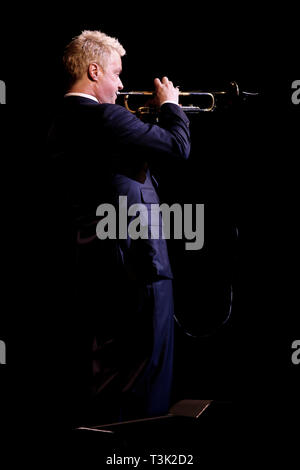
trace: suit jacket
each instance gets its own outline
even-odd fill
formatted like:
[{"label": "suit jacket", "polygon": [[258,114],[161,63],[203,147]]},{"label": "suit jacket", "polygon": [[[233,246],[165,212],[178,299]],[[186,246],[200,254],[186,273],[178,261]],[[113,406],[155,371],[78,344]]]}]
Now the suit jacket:
[{"label": "suit jacket", "polygon": [[137,274],[148,280],[154,277],[172,278],[165,240],[151,240],[133,243],[128,238],[125,244],[106,240],[104,244],[96,236],[96,225],[99,220],[95,215],[98,205],[104,202],[116,204],[120,195],[128,195],[128,205],[140,202],[144,204],[150,209],[150,205],[159,201],[148,166],[152,162],[169,159],[170,165],[173,159],[188,158],[190,150],[189,121],[185,113],[176,104],[164,104],[160,109],[159,126],[145,123],[121,106],[110,104],[99,104],[89,98],[70,96],[65,98],[50,130],[48,138],[48,149],[51,157],[53,179],[56,183],[55,191],[59,207],[65,208],[61,201],[67,201],[67,205],[72,209],[70,224],[72,228],[72,235],[75,242],[77,262],[87,265],[106,265],[106,269],[114,271],[115,266],[112,262],[130,265]]}]

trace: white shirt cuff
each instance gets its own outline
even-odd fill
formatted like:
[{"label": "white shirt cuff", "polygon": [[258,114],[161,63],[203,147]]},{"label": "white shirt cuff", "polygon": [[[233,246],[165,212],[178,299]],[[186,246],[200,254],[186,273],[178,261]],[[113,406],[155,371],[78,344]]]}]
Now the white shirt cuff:
[{"label": "white shirt cuff", "polygon": [[167,101],[162,102],[160,106],[162,106],[167,103],[171,103],[176,105],[179,106],[179,104],[175,101],[169,100],[165,100]]}]

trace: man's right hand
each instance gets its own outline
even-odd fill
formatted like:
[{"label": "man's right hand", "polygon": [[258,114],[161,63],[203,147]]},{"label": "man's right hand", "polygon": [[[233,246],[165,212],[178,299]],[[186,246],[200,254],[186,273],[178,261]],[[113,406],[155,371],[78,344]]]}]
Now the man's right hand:
[{"label": "man's right hand", "polygon": [[157,78],[154,79],[155,92],[156,94],[155,101],[157,106],[161,106],[162,103],[166,101],[172,101],[178,104],[179,102],[179,90],[178,86],[177,88],[173,86],[173,82],[169,80],[168,79],[167,77],[163,77],[161,81]]}]

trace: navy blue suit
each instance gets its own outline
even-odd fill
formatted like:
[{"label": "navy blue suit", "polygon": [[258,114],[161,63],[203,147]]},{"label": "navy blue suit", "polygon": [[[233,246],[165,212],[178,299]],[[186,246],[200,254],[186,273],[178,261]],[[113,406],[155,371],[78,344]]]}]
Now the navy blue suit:
[{"label": "navy blue suit", "polygon": [[[77,389],[92,397],[92,413],[98,422],[120,417],[124,419],[136,416],[152,416],[169,411],[172,377],[173,353],[173,310],[172,273],[165,239],[145,239],[99,240],[96,235],[97,216],[96,209],[102,203],[112,203],[117,209],[119,196],[127,196],[127,206],[142,202],[149,216],[152,203],[158,204],[157,184],[150,172],[151,162],[165,161],[171,165],[174,158],[188,158],[190,149],[189,122],[184,112],[176,104],[164,104],[160,111],[159,125],[145,124],[120,105],[99,104],[87,98],[71,96],[66,97],[49,133],[48,147],[53,164],[57,192],[66,202],[62,207],[70,209],[71,234],[73,245],[74,292],[76,296],[73,308],[77,309],[78,327],[76,339],[78,368],[74,367],[75,374],[82,370],[81,378],[77,380]],[[78,313],[84,311],[85,322]]]}]

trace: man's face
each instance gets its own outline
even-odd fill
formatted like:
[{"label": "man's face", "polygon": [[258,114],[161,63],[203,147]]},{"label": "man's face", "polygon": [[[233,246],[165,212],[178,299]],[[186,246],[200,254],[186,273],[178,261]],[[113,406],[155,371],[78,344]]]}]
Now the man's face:
[{"label": "man's face", "polygon": [[122,70],[122,65],[121,58],[118,53],[113,52],[110,57],[98,83],[96,89],[96,97],[100,103],[108,103],[115,104],[117,96],[117,92],[123,89],[123,85],[120,79],[120,74]]}]

